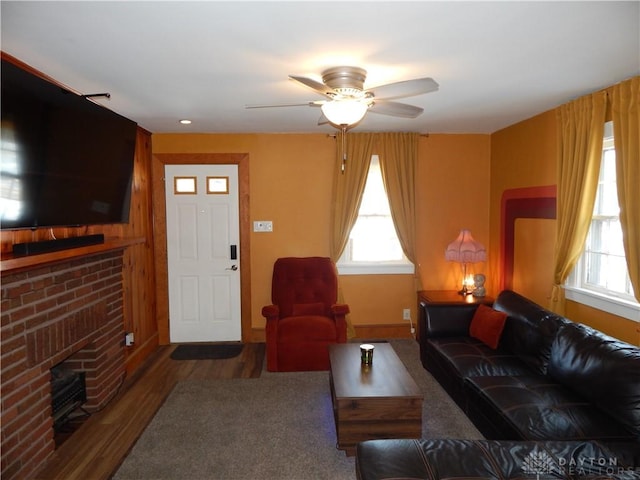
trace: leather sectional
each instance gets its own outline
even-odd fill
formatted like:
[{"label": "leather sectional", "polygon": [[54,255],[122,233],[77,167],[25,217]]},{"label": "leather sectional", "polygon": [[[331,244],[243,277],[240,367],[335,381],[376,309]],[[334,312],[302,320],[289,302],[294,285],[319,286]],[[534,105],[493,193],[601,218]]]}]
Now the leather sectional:
[{"label": "leather sectional", "polygon": [[[493,304],[493,313],[504,317],[496,349],[470,334],[470,328],[478,314],[476,304],[444,305],[420,305],[420,354],[423,365],[439,382],[479,429],[489,443],[455,440],[428,441],[400,440],[382,440],[377,443],[364,442],[358,449],[358,475],[363,480],[386,478],[450,478],[495,478],[518,478],[523,472],[522,467],[508,475],[503,469],[515,462],[522,466],[523,452],[536,446],[552,457],[567,458],[567,451],[580,452],[592,450],[600,455],[621,455],[629,462],[619,478],[640,478],[640,349],[557,315],[512,291],[502,291]],[[406,455],[407,469],[396,469],[393,475],[378,475],[365,458],[380,457],[378,464],[387,462],[400,463],[400,450],[414,452]],[[447,475],[436,477],[412,471],[416,458],[420,458],[424,468],[447,471]],[[462,477],[453,475],[441,462],[466,465]],[[496,476],[485,476],[477,469],[486,464],[495,464]],[[600,478],[615,478],[611,475]]]},{"label": "leather sectional", "polygon": [[462,440],[440,439],[390,439],[386,440],[370,440],[357,445],[356,462],[357,478],[361,480],[415,480],[420,479],[433,480],[520,479],[529,478],[541,480],[552,479],[593,479],[640,480],[640,452],[630,444],[608,446],[598,442],[554,441],[535,442],[527,441]]},{"label": "leather sectional", "polygon": [[439,306],[422,306],[420,347],[423,366],[439,381],[486,438],[520,440],[578,440],[595,439],[611,441],[640,441],[640,349],[605,335],[589,327],[572,322],[545,309],[512,291],[504,291],[496,298],[493,309],[506,313],[507,317],[497,350],[468,335],[470,323],[478,306],[469,304],[455,307]]}]

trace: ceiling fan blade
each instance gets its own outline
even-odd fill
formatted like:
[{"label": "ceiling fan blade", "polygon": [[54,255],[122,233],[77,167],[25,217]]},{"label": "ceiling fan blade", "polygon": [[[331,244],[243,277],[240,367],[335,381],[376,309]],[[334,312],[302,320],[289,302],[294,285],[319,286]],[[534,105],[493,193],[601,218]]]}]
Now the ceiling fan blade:
[{"label": "ceiling fan blade", "polygon": [[424,94],[438,90],[439,84],[429,77],[417,79],[397,82],[376,87],[368,91],[373,93],[375,99],[383,99],[385,100],[399,98],[414,96]]},{"label": "ceiling fan blade", "polygon": [[379,114],[408,118],[415,118],[422,114],[424,110],[423,108],[402,103],[383,100],[384,101],[375,100],[373,104],[368,111]]},{"label": "ceiling fan blade", "polygon": [[271,104],[257,104],[245,105],[245,109],[269,108],[284,107],[292,107],[303,106],[320,107],[325,101],[310,101],[305,103],[293,103]]},{"label": "ceiling fan blade", "polygon": [[289,78],[298,82],[310,88],[320,94],[328,96],[333,93],[333,90],[324,84],[316,81],[312,79],[305,77],[290,75]]}]

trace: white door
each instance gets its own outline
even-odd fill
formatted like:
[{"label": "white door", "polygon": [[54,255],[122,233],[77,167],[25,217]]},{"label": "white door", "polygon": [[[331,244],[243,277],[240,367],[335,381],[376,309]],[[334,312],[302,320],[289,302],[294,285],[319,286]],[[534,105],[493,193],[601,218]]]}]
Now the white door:
[{"label": "white door", "polygon": [[174,343],[226,341],[237,341],[241,340],[239,213],[238,178],[237,165],[165,165],[165,171],[168,267],[169,289],[170,341]]}]

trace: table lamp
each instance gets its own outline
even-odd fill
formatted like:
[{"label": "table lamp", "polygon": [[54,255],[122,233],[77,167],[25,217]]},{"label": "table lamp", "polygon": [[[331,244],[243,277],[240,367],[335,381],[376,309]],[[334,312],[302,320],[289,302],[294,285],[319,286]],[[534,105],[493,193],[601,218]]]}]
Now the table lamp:
[{"label": "table lamp", "polygon": [[473,275],[468,272],[468,264],[486,261],[486,251],[485,247],[474,239],[469,229],[463,229],[455,240],[447,246],[445,253],[445,257],[447,261],[453,261],[461,264],[463,274],[462,287],[458,293],[462,295],[472,294],[474,286]]}]

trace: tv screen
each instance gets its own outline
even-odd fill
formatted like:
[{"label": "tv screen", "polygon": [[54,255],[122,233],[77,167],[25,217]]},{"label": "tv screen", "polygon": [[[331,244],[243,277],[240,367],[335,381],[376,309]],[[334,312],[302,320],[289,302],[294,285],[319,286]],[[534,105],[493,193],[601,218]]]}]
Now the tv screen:
[{"label": "tv screen", "polygon": [[0,229],[10,229],[85,225],[128,222],[137,124],[130,120],[81,96],[53,84],[7,61],[2,59],[1,82],[0,211]]}]

